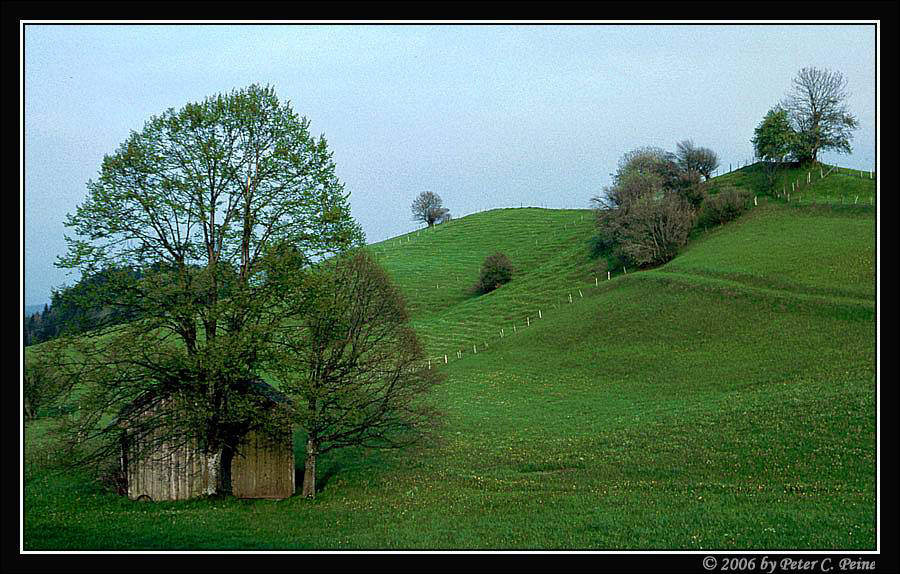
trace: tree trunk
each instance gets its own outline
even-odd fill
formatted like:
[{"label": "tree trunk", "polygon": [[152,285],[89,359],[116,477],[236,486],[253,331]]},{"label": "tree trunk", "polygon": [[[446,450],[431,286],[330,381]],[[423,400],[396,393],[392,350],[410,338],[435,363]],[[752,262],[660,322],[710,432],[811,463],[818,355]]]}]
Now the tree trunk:
[{"label": "tree trunk", "polygon": [[318,452],[318,446],[317,441],[313,438],[309,438],[307,442],[307,453],[305,461],[305,466],[302,490],[302,496],[309,498],[315,498],[316,466],[316,459]]},{"label": "tree trunk", "polygon": [[228,495],[232,493],[231,466],[233,458],[233,450],[226,447],[222,447],[206,455],[208,472],[206,488],[204,494],[211,496],[220,495]]}]

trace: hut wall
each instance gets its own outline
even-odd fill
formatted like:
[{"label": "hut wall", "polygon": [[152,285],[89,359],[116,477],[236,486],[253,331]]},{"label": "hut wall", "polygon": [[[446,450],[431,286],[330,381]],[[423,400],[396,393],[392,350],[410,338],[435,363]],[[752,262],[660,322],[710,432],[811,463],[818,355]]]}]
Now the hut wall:
[{"label": "hut wall", "polygon": [[293,446],[290,435],[274,438],[259,431],[250,431],[242,442],[232,462],[232,488],[234,496],[241,498],[259,498],[282,499],[294,495],[295,479]]},{"label": "hut wall", "polygon": [[[207,461],[197,447],[195,442],[174,447],[164,443],[158,450],[140,459],[135,455],[140,445],[132,444],[126,453],[128,496],[134,500],[146,495],[154,501],[167,500],[183,500],[201,495],[205,492],[208,475]],[[241,498],[259,498],[282,499],[293,495],[295,486],[293,446],[290,440],[277,440],[257,431],[251,431],[245,438],[232,462],[232,488],[234,496]]]},{"label": "hut wall", "polygon": [[174,448],[164,444],[160,449],[139,460],[135,457],[138,445],[132,445],[128,456],[127,481],[129,498],[136,499],[146,495],[154,501],[165,500],[181,500],[198,496],[204,493],[208,475],[206,461],[193,443]]}]

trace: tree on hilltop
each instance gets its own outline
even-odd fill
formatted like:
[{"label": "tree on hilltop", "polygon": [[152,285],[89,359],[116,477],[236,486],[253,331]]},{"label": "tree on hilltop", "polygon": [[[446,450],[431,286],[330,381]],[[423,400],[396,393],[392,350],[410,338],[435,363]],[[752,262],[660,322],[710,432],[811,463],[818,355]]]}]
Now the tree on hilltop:
[{"label": "tree on hilltop", "polygon": [[809,68],[802,68],[792,82],[792,90],[783,100],[781,105],[787,113],[797,137],[794,142],[794,154],[797,160],[803,162],[816,162],[819,152],[825,150],[834,150],[843,153],[850,153],[853,132],[858,126],[858,121],[848,110],[846,102],[849,95],[847,91],[847,81],[840,72],[834,72],[827,69]]},{"label": "tree on hilltop", "polygon": [[679,248],[685,244],[696,217],[695,212],[705,196],[696,171],[681,169],[675,155],[655,147],[642,147],[627,153],[622,157],[612,183],[591,200],[594,205],[598,233],[593,240],[596,252],[610,255],[617,265],[628,264],[643,267],[665,263],[676,255]]},{"label": "tree on hilltop", "polygon": [[754,131],[754,135],[751,141],[754,147],[755,156],[763,162],[764,169],[769,185],[774,183],[777,168],[792,152],[795,146],[797,135],[791,125],[787,112],[781,106],[776,106],[768,111],[766,115]]},{"label": "tree on hilltop", "polygon": [[411,208],[414,220],[424,222],[430,227],[436,224],[450,219],[450,214],[449,209],[442,207],[442,200],[440,196],[430,191],[426,191],[419,194],[412,204]]},{"label": "tree on hilltop", "polygon": [[679,166],[684,172],[695,172],[701,175],[708,181],[712,174],[719,166],[719,162],[717,154],[709,148],[695,146],[692,140],[688,139],[677,143],[675,155]]}]

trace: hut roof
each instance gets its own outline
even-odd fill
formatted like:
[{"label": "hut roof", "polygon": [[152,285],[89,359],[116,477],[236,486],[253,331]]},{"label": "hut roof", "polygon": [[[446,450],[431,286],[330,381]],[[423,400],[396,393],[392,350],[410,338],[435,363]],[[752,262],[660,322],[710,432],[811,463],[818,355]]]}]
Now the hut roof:
[{"label": "hut roof", "polygon": [[[166,396],[165,385],[160,384],[146,391],[122,408],[116,418],[110,423],[110,427],[117,425],[123,420],[151,405],[155,401]],[[291,404],[291,399],[274,387],[260,379],[249,379],[238,383],[236,387],[239,392],[249,392],[265,398],[273,405],[284,404]]]}]

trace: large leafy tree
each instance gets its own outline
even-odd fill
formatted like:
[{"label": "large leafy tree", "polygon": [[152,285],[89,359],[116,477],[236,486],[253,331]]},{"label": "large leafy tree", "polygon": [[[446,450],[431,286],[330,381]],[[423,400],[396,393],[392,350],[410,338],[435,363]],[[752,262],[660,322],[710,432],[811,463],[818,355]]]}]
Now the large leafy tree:
[{"label": "large leafy tree", "polygon": [[307,433],[303,496],[314,497],[316,488],[316,464],[318,456],[333,449],[351,446],[394,448],[405,446],[421,439],[438,421],[437,413],[425,400],[429,390],[443,378],[436,369],[428,368],[425,352],[409,322],[403,296],[369,254],[361,250],[347,256],[334,258],[317,269],[313,280],[319,285],[311,305],[300,302],[295,320],[284,322],[275,332],[276,342],[269,349],[266,372],[278,381],[279,388],[294,399],[295,420]]},{"label": "large leafy tree", "polygon": [[[139,315],[142,320],[93,332],[88,336],[60,339],[41,351],[52,357],[58,374],[77,384],[80,410],[69,421],[73,436],[94,447],[82,451],[97,456],[116,445],[109,435],[108,416],[139,397],[157,397],[168,405],[184,405],[179,413],[165,421],[164,440],[195,440],[206,455],[210,471],[208,494],[230,491],[230,462],[244,429],[263,416],[243,390],[259,369],[260,357],[273,331],[285,316],[284,293],[305,289],[304,270],[313,262],[363,243],[362,231],[350,216],[348,196],[338,178],[326,140],[310,135],[308,122],[278,98],[272,88],[253,85],[150,117],[141,130],[133,132],[114,154],[104,157],[98,178],[88,183],[88,198],[67,218],[69,251],[57,265],[89,275],[110,268],[140,270],[139,281],[131,274],[113,275],[90,295],[97,308],[126,309]],[[285,253],[292,253],[293,271],[284,270]]]},{"label": "large leafy tree", "polygon": [[793,80],[791,90],[780,105],[785,109],[797,135],[794,144],[794,154],[799,161],[816,161],[820,150],[833,150],[843,153],[850,153],[853,132],[858,126],[858,121],[848,110],[846,102],[848,96],[846,80],[840,72],[814,68],[802,68]]}]

